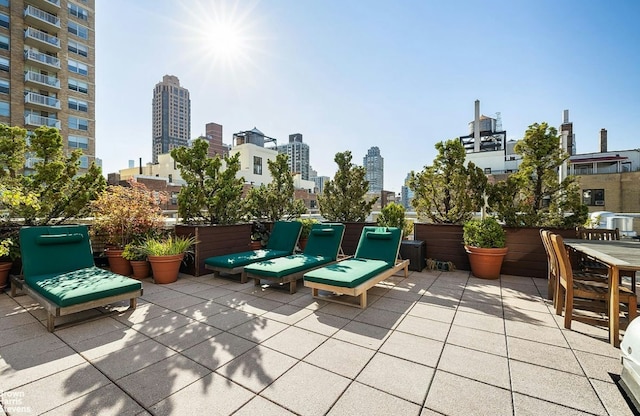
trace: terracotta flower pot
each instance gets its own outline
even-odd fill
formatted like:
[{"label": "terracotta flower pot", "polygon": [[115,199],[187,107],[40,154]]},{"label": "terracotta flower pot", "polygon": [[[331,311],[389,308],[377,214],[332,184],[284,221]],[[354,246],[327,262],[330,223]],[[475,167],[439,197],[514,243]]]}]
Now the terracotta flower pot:
[{"label": "terracotta flower pot", "polygon": [[12,262],[0,262],[0,293],[7,285],[8,276],[9,274],[12,266]]},{"label": "terracotta flower pot", "polygon": [[249,245],[251,251],[252,250],[258,250],[262,249],[262,245],[261,241],[251,241]]},{"label": "terracotta flower pot", "polygon": [[108,248],[105,252],[108,259],[110,270],[115,273],[126,276],[131,276],[132,272],[130,261],[123,258],[122,256],[123,250],[121,249],[114,249]]},{"label": "terracotta flower pot", "polygon": [[303,252],[307,244],[308,240],[308,238],[304,238],[300,237],[298,241],[298,247],[300,248]]},{"label": "terracotta flower pot", "polygon": [[133,272],[133,277],[137,279],[143,279],[149,276],[151,271],[150,264],[147,260],[133,260],[130,261]]},{"label": "terracotta flower pot", "polygon": [[179,271],[181,263],[184,257],[184,253],[176,255],[158,256],[148,256],[148,260],[151,265],[153,273],[153,279],[156,284],[168,284],[177,281]]},{"label": "terracotta flower pot", "polygon": [[465,245],[465,250],[468,254],[472,274],[476,277],[484,279],[499,279],[503,260],[508,251],[508,248],[483,248],[468,246]]}]

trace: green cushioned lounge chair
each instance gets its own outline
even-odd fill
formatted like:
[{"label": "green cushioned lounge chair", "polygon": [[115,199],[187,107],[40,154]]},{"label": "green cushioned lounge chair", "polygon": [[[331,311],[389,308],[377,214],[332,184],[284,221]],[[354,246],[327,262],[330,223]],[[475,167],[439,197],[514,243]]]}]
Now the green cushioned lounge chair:
[{"label": "green cushioned lounge chair", "polygon": [[135,309],[137,297],[142,296],[142,285],[140,281],[104,270],[95,266],[87,228],[83,225],[63,226],[23,227],[20,231],[20,246],[23,270],[23,276],[13,276],[12,281],[12,296],[16,296],[16,289],[20,289],[40,303],[48,313],[47,328],[52,333],[55,328],[55,318],[129,299],[131,309]]},{"label": "green cushioned lounge chair", "polygon": [[272,259],[289,255],[293,253],[302,229],[302,223],[298,221],[276,221],[272,230],[267,245],[265,249],[255,250],[212,257],[205,259],[205,268],[213,271],[215,277],[218,277],[221,272],[231,274],[241,274],[241,283],[247,283],[247,278],[244,270],[245,266],[259,261]]},{"label": "green cushioned lounge chair", "polygon": [[303,277],[305,286],[312,288],[312,297],[318,297],[318,290],[328,291],[340,295],[347,295],[360,298],[358,304],[346,301],[342,301],[340,296],[330,297],[322,297],[322,299],[352,306],[359,306],[364,309],[367,305],[367,290],[401,270],[404,269],[404,277],[408,276],[409,260],[397,260],[401,241],[402,232],[399,228],[391,227],[364,227],[354,257],[335,264],[330,265],[305,273]]},{"label": "green cushioned lounge chair", "polygon": [[296,254],[265,261],[257,262],[245,267],[246,277],[254,279],[255,285],[260,285],[262,280],[282,284],[289,283],[289,289],[291,294],[295,293],[297,288],[297,280],[302,278],[304,273],[314,269],[337,261],[344,232],[344,224],[337,224],[322,223],[313,225],[304,251],[300,254]]}]

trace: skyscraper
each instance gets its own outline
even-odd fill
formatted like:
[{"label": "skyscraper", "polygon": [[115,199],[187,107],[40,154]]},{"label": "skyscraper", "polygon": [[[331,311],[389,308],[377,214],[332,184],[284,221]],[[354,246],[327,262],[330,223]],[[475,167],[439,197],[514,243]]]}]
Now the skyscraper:
[{"label": "skyscraper", "polygon": [[153,141],[152,158],[153,163],[157,163],[159,154],[169,153],[174,148],[188,145],[191,132],[190,115],[190,102],[189,91],[181,86],[178,77],[171,75],[165,75],[160,83],[155,85],[152,104],[153,111],[152,126]]},{"label": "skyscraper", "polygon": [[309,180],[309,172],[310,168],[309,157],[309,145],[303,142],[303,135],[299,133],[289,135],[289,143],[282,145],[278,145],[277,148],[278,153],[283,153],[289,155],[289,168],[292,173],[300,173],[303,180]]},{"label": "skyscraper", "polygon": [[58,128],[63,138],[65,149],[80,149],[84,152],[80,160],[82,168],[87,168],[95,158],[95,25],[94,0],[88,0],[76,3],[57,0],[0,0],[0,122],[15,126],[20,126],[32,131],[42,125]]},{"label": "skyscraper", "polygon": [[384,160],[380,153],[380,149],[376,146],[369,148],[366,156],[363,159],[363,165],[366,171],[365,179],[369,182],[369,193],[378,193],[382,191],[384,187],[383,179],[384,175]]}]

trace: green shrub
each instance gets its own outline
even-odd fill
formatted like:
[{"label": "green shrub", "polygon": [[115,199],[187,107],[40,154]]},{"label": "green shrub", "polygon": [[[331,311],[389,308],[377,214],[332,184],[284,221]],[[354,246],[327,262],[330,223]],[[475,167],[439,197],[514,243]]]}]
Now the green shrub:
[{"label": "green shrub", "polygon": [[377,219],[377,223],[379,226],[400,228],[403,232],[403,237],[406,237],[413,232],[413,222],[405,220],[405,209],[402,205],[392,202],[383,207],[380,214]]},{"label": "green shrub", "polygon": [[466,222],[463,228],[464,245],[482,248],[504,248],[506,244],[506,232],[496,219],[488,217],[481,220],[473,219]]}]

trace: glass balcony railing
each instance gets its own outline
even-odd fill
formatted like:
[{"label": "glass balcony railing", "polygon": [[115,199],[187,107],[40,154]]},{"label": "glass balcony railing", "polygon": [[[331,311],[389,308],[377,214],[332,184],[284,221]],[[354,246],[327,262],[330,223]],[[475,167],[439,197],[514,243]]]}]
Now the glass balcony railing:
[{"label": "glass balcony railing", "polygon": [[54,26],[60,29],[60,19],[56,16],[31,5],[29,5],[24,9],[24,14],[25,18],[32,17],[38,20]]},{"label": "glass balcony railing", "polygon": [[54,127],[60,129],[61,125],[60,120],[53,118],[49,117],[45,117],[34,114],[29,114],[25,116],[25,124],[33,126],[43,126]]},{"label": "glass balcony railing", "polygon": [[56,37],[48,34],[32,27],[28,27],[25,31],[25,39],[28,38],[35,39],[39,41],[60,49],[60,40]]},{"label": "glass balcony railing", "polygon": [[48,3],[55,6],[60,7],[60,0],[44,0]]},{"label": "glass balcony railing", "polygon": [[48,65],[57,69],[60,69],[60,61],[58,58],[38,52],[30,50],[25,51],[25,58],[29,60],[37,62]]},{"label": "glass balcony railing", "polygon": [[59,89],[60,87],[60,80],[56,77],[45,75],[36,72],[30,71],[25,72],[25,82],[31,82],[39,84],[48,86]]},{"label": "glass balcony railing", "polygon": [[59,110],[61,107],[60,100],[56,98],[47,96],[32,92],[30,92],[25,95],[25,104],[31,104],[43,106]]}]

